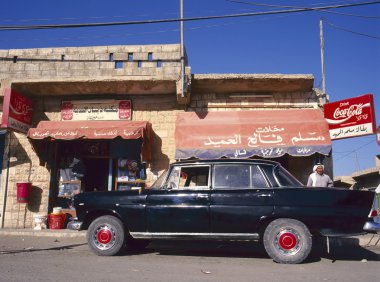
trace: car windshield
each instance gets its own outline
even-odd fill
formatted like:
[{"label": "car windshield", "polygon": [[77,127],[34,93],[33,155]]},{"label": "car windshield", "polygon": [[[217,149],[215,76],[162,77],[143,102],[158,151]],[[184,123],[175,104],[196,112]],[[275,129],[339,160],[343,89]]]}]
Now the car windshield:
[{"label": "car windshield", "polygon": [[165,180],[168,172],[168,169],[166,169],[158,178],[150,187],[150,189],[158,189],[162,188],[164,180]]}]

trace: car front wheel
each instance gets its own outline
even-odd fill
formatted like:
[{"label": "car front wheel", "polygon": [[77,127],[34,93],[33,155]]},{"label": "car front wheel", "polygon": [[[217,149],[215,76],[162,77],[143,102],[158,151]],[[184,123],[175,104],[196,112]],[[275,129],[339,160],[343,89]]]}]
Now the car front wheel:
[{"label": "car front wheel", "polygon": [[280,219],[277,219],[271,222],[264,231],[263,241],[267,254],[276,262],[288,264],[294,264],[303,262],[308,256],[312,247],[312,237],[306,225],[299,221],[293,219],[284,218]]},{"label": "car front wheel", "polygon": [[87,241],[89,246],[97,255],[104,256],[110,256],[118,254],[122,249],[125,243],[125,236],[124,227],[121,221],[117,218],[113,216],[101,216],[93,221],[90,225],[87,232]]}]

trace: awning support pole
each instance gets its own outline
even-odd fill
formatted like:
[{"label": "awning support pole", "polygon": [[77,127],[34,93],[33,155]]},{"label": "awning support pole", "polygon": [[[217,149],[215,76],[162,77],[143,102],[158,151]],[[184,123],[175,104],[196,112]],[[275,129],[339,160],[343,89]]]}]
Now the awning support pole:
[{"label": "awning support pole", "polygon": [[181,66],[181,90],[181,97],[184,98],[185,96],[184,91],[185,93],[185,69],[184,50],[184,31],[183,12],[183,0],[180,0],[180,20],[181,18],[180,25],[180,46]]}]

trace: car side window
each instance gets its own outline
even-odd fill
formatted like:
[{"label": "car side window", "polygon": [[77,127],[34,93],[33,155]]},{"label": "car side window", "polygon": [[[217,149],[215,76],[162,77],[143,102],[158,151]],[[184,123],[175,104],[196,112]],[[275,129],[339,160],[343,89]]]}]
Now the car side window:
[{"label": "car side window", "polygon": [[272,187],[278,187],[278,184],[274,176],[274,169],[272,165],[261,165],[260,168],[262,169],[270,183]]},{"label": "car side window", "polygon": [[231,188],[250,188],[250,165],[216,165],[214,168],[214,188],[224,188],[226,189]]},{"label": "car side window", "polygon": [[252,165],[254,166],[251,166],[252,183],[252,187],[255,188],[268,188],[269,186],[269,185],[260,169],[257,165]]},{"label": "car side window", "polygon": [[183,167],[178,166],[173,168],[168,179],[167,188],[172,189],[201,189],[209,186],[209,182],[210,168],[209,166],[192,166],[187,167],[183,166]]}]

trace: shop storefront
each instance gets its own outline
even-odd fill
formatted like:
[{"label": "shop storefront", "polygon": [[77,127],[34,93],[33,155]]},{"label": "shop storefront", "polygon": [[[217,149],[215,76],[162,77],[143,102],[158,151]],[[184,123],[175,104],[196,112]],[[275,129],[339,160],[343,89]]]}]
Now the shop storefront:
[{"label": "shop storefront", "polygon": [[329,155],[331,151],[331,143],[328,126],[324,119],[320,110],[314,109],[288,109],[282,110],[222,111],[198,113],[194,112],[178,113],[176,125],[176,151],[175,158],[179,160],[193,158],[206,159],[229,158],[266,158],[278,161],[290,171],[301,179],[311,173],[306,169],[306,174],[297,166],[290,162],[290,158],[301,158],[304,162],[303,169],[305,169],[306,159],[314,161],[315,157],[322,158]]},{"label": "shop storefront", "polygon": [[151,123],[142,121],[122,121],[40,121],[37,127],[29,129],[27,136],[32,144],[40,160],[40,164],[48,166],[51,172],[50,195],[51,206],[59,206],[69,210],[71,197],[80,192],[124,190],[144,186],[146,178],[146,167],[151,159],[150,137]]}]

